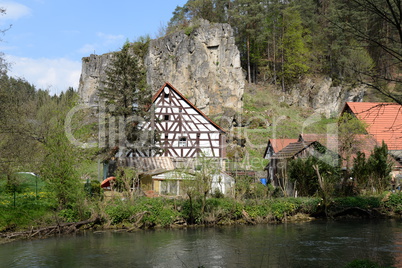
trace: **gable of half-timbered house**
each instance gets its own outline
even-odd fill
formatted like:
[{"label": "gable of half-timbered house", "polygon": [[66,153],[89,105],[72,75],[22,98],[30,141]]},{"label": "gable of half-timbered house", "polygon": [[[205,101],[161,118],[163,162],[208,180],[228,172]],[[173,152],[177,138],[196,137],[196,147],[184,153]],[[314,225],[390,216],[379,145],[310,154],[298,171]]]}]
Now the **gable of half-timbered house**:
[{"label": "gable of half-timbered house", "polygon": [[225,158],[225,132],[216,124],[197,108],[175,88],[170,83],[165,83],[154,96],[152,100],[156,120],[152,123],[160,134],[160,146],[162,150],[162,155],[177,158],[191,158],[203,156],[210,157],[221,158]]}]

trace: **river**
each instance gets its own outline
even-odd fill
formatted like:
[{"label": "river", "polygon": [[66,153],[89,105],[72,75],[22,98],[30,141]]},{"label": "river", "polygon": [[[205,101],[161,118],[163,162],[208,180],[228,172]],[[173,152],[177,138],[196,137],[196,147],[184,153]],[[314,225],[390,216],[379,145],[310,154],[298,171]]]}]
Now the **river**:
[{"label": "river", "polygon": [[369,259],[377,261],[386,266],[402,267],[402,220],[383,220],[323,221],[319,220],[310,222],[275,224],[248,226],[229,226],[221,227],[176,229],[170,230],[162,229],[145,231],[141,230],[132,233],[108,231],[102,232],[86,232],[74,235],[48,238],[43,240],[21,241],[0,245],[0,267],[161,267],[324,267],[342,267],[354,259]]}]

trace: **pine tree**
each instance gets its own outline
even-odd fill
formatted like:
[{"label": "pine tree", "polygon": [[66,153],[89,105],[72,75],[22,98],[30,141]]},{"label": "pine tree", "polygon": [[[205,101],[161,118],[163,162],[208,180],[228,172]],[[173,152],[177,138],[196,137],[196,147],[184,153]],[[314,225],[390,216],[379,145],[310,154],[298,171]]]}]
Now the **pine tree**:
[{"label": "pine tree", "polygon": [[[151,93],[146,83],[146,75],[145,70],[139,58],[132,53],[132,48],[130,43],[126,42],[121,51],[115,53],[111,62],[106,71],[105,79],[101,84],[98,93],[101,102],[104,101],[106,105],[107,122],[109,129],[109,134],[107,137],[108,142],[105,149],[109,150],[113,148],[117,145],[122,156],[127,156],[132,153],[136,154],[142,151],[153,147],[154,139],[155,135],[142,129],[143,123],[150,120],[150,115]],[[111,133],[116,135],[110,135]]]},{"label": "pine tree", "polygon": [[302,20],[300,14],[296,8],[292,7],[287,7],[283,12],[282,24],[283,30],[282,52],[283,60],[282,72],[283,90],[285,84],[293,83],[299,79],[303,75],[307,72],[309,68],[307,64],[307,60],[308,50],[305,45],[305,41],[308,37],[308,36],[302,24]]}]

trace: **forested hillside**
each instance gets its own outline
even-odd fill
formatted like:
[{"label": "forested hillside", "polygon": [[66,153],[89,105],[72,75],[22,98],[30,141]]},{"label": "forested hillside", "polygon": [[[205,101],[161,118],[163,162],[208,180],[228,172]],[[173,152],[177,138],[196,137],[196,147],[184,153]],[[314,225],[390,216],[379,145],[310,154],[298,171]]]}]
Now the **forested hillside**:
[{"label": "forested hillside", "polygon": [[214,22],[229,23],[235,30],[237,44],[241,52],[242,67],[247,71],[247,79],[249,83],[266,83],[278,85],[284,91],[304,76],[318,74],[328,76],[339,83],[350,82],[363,82],[390,96],[395,101],[401,102],[401,81],[399,76],[401,65],[401,46],[402,38],[400,1],[366,0],[294,0],[290,1],[276,0],[263,1],[251,0],[189,0],[183,7],[177,7],[169,24],[167,32],[182,28],[189,32],[189,20],[205,19]]}]

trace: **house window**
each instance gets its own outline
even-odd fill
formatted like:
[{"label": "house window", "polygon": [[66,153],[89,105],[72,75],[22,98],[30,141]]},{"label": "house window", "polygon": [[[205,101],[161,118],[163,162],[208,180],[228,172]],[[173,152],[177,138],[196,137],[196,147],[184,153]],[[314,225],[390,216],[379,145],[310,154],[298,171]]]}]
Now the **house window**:
[{"label": "house window", "polygon": [[169,115],[164,115],[164,119],[165,121],[169,121],[170,117]]},{"label": "house window", "polygon": [[187,147],[187,138],[185,137],[181,137],[179,140],[179,147]]},{"label": "house window", "polygon": [[164,98],[169,98],[169,90],[166,86],[164,89]]}]

